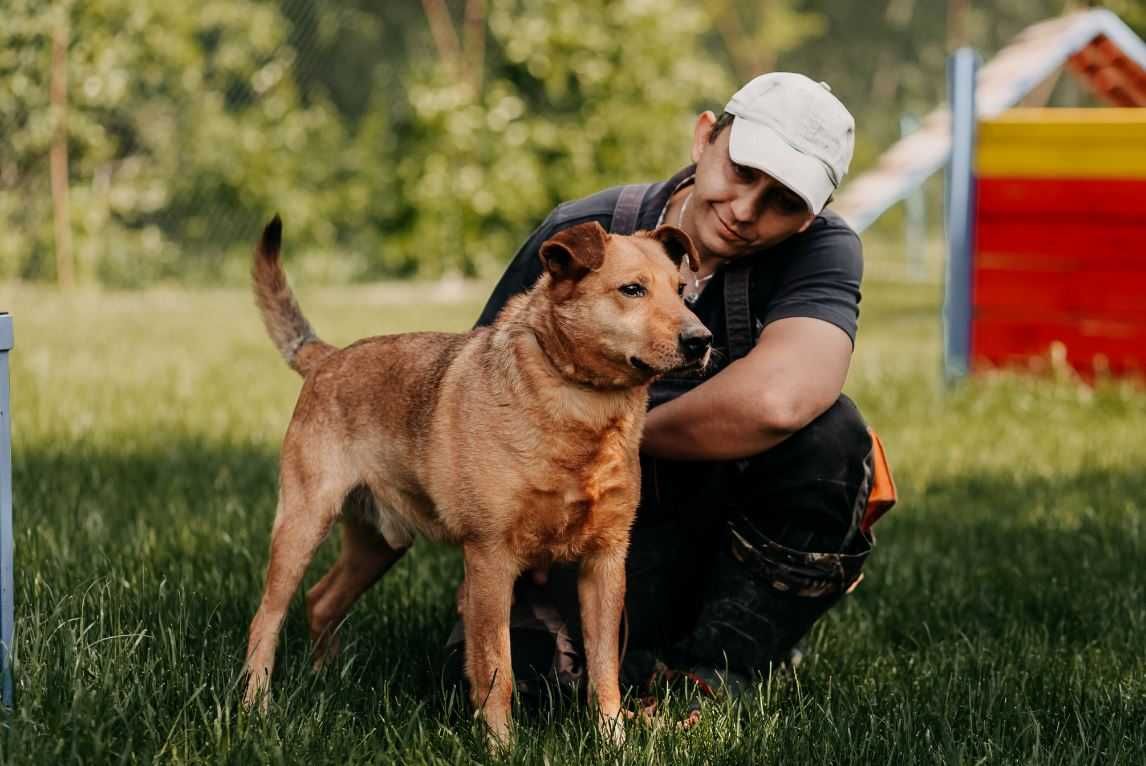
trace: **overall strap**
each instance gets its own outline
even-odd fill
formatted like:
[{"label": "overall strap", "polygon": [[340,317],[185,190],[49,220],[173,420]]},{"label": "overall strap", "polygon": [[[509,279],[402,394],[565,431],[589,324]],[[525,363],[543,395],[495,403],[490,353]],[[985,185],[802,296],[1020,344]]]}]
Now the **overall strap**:
[{"label": "overall strap", "polygon": [[755,343],[755,334],[750,307],[750,281],[752,270],[750,262],[733,263],[725,269],[724,280],[724,292],[726,333],[730,362],[744,357],[750,352]]},{"label": "overall strap", "polygon": [[646,193],[653,184],[634,184],[624,186],[617,200],[613,213],[610,233],[622,235],[630,235],[636,231],[638,222],[641,204]]}]

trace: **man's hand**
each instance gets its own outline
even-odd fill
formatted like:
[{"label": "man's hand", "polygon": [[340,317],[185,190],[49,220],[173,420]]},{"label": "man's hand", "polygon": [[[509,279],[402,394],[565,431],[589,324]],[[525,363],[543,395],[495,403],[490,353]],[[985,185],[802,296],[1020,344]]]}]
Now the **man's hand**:
[{"label": "man's hand", "polygon": [[853,343],[841,328],[817,318],[794,317],[778,320],[765,327],[753,351],[695,389],[650,411],[645,422],[641,450],[651,456],[679,460],[728,460],[752,456],[773,447],[826,411],[840,397],[850,363]]}]

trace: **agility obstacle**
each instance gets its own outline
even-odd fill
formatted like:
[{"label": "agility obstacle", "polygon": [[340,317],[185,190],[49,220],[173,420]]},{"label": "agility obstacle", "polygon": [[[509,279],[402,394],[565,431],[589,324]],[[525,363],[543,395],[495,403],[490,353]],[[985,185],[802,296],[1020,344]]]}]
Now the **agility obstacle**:
[{"label": "agility obstacle", "polygon": [[1087,379],[1099,374],[1146,375],[1146,109],[1013,109],[991,119],[977,120],[974,100],[975,58],[971,50],[958,51],[951,61],[952,156],[948,180],[948,255],[944,312],[944,373],[949,382],[968,372],[1002,366],[1040,369],[1062,361]]},{"label": "agility obstacle", "polygon": [[[1034,24],[982,66],[973,49],[957,50],[949,62],[949,104],[928,113],[917,128],[890,147],[872,168],[845,183],[832,206],[859,233],[892,206],[910,197],[934,173],[947,171],[946,224],[948,242],[943,323],[945,377],[951,382],[977,367],[1045,360],[1051,348],[1065,349],[1065,359],[1086,376],[1100,370],[1146,373],[1146,321],[1139,307],[1146,305],[1146,198],[1146,157],[1146,42],[1110,10],[1091,8]],[[1047,104],[1060,73],[1066,73],[1104,105],[1117,109],[1009,111],[1018,105]]]},{"label": "agility obstacle", "polygon": [[1053,345],[1060,344],[1066,362],[1081,373],[1146,373],[1146,109],[1018,109],[979,123],[975,162],[974,239],[971,258],[970,367],[1024,364],[1046,358]]}]

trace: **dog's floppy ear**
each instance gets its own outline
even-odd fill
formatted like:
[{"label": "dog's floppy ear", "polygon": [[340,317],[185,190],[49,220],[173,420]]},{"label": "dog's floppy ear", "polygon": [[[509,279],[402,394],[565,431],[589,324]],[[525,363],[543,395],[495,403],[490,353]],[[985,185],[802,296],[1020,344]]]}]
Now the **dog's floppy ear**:
[{"label": "dog's floppy ear", "polygon": [[539,254],[545,269],[554,281],[579,280],[591,271],[599,269],[604,260],[608,233],[595,221],[574,225],[559,232],[542,244]]},{"label": "dog's floppy ear", "polygon": [[681,229],[670,225],[662,225],[653,231],[650,236],[662,244],[671,260],[679,267],[686,257],[691,271],[697,271],[699,267],[698,253],[689,235]]}]

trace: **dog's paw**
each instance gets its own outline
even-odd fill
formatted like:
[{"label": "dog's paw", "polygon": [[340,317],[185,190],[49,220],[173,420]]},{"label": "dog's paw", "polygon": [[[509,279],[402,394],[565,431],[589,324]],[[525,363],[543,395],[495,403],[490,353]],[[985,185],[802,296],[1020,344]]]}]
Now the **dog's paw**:
[{"label": "dog's paw", "polygon": [[241,705],[245,711],[264,715],[268,712],[271,700],[271,691],[265,677],[259,678],[252,674],[248,677],[248,682]]},{"label": "dog's paw", "polygon": [[624,745],[626,736],[624,726],[624,721],[626,717],[619,709],[616,714],[612,716],[605,714],[598,714],[598,730],[604,740],[609,743],[614,747],[620,747]]},{"label": "dog's paw", "polygon": [[268,713],[270,705],[270,695],[269,691],[262,691],[253,693],[248,690],[243,699],[242,704],[242,708],[249,713],[264,715]]},{"label": "dog's paw", "polygon": [[514,743],[514,737],[512,729],[508,721],[496,726],[487,721],[485,728],[485,742],[487,749],[491,756],[499,757],[508,756],[513,749]]}]

